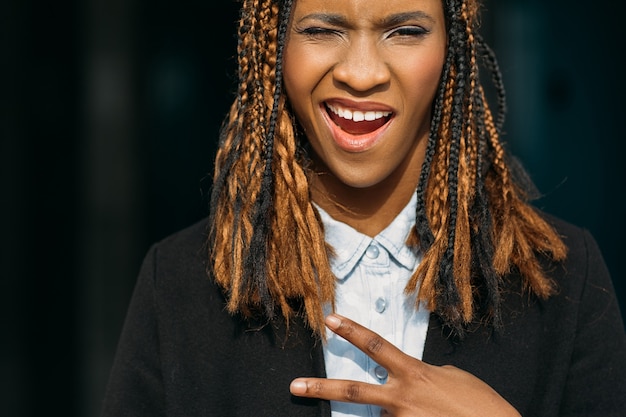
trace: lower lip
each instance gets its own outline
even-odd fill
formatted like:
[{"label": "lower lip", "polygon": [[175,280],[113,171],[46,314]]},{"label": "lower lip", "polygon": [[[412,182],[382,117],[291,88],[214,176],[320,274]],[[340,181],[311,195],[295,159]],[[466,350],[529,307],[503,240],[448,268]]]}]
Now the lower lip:
[{"label": "lower lip", "polygon": [[335,143],[343,151],[354,153],[364,152],[374,147],[380,140],[384,132],[388,127],[392,120],[390,119],[385,125],[374,131],[360,135],[354,135],[347,132],[342,129],[331,120],[324,106],[322,104],[321,109],[324,118],[330,130]]}]

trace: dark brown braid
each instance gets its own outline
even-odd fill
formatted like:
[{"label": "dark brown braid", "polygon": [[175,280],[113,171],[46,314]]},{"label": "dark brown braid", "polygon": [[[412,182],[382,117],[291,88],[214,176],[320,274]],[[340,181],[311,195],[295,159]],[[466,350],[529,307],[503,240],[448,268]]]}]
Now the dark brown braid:
[{"label": "dark brown braid", "polygon": [[[512,270],[519,271],[531,292],[540,297],[548,297],[554,290],[553,284],[543,273],[537,257],[544,255],[558,261],[565,257],[566,249],[558,235],[527,202],[527,196],[512,178],[500,138],[506,107],[502,79],[495,56],[477,33],[478,0],[443,0],[448,32],[448,49],[440,85],[434,101],[431,128],[417,192],[416,228],[408,243],[418,245],[424,258],[406,288],[407,293],[418,291],[418,301],[424,301],[456,334],[462,334],[465,326],[477,318],[498,327],[501,321],[501,280]],[[306,167],[308,162],[298,148],[297,124],[288,108],[282,88],[282,56],[293,0],[243,0],[238,36],[239,89],[228,118],[222,128],[211,199],[210,236],[211,273],[228,294],[228,311],[250,316],[260,311],[268,317],[273,317],[276,306],[287,320],[295,313],[293,300],[302,300],[303,313],[313,330],[323,337],[323,304],[334,303],[335,280],[330,270],[321,221],[311,202]],[[480,62],[490,71],[498,93],[498,114],[495,122],[479,80]]]},{"label": "dark brown braid", "polygon": [[287,320],[295,313],[293,299],[301,299],[304,307],[302,312],[315,332],[323,333],[323,304],[334,302],[334,277],[330,269],[321,222],[311,202],[307,177],[301,160],[292,117],[286,108],[282,85],[282,55],[293,0],[244,0],[240,18],[238,52],[239,70],[239,88],[229,116],[222,129],[220,146],[216,159],[215,179],[211,199],[209,242],[212,276],[227,291],[229,312],[252,316],[260,311],[271,319],[277,306]]},{"label": "dark brown braid", "polygon": [[[418,189],[417,236],[424,258],[407,287],[407,293],[420,287],[418,300],[424,301],[458,334],[462,334],[464,326],[475,318],[479,309],[481,318],[499,327],[501,321],[500,302],[502,277],[513,269],[518,269],[535,295],[545,298],[553,292],[553,283],[543,274],[538,259],[539,253],[546,254],[555,260],[565,259],[566,248],[557,234],[526,201],[524,193],[513,181],[505,161],[506,155],[499,138],[506,108],[501,76],[494,54],[476,33],[478,2],[473,0],[445,0],[444,5],[448,26],[449,43],[443,78],[444,88],[436,99],[429,141]],[[494,122],[478,77],[477,54],[482,56],[498,92],[498,121]],[[484,295],[477,306],[476,288]]]}]

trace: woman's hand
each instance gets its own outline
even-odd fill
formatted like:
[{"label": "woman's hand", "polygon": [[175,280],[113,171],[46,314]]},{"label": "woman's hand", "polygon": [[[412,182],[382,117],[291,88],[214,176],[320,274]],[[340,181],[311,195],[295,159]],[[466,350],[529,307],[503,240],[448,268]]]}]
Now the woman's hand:
[{"label": "woman's hand", "polygon": [[382,416],[406,417],[451,416],[457,417],[486,416],[521,416],[513,407],[488,385],[473,375],[453,366],[436,366],[425,363],[404,353],[374,332],[346,318],[336,315],[329,315],[326,320],[327,327],[357,347],[388,371],[388,381],[383,385],[375,385],[362,382],[319,378],[298,378],[291,382],[290,390],[293,395],[338,401],[377,405],[382,407]]}]

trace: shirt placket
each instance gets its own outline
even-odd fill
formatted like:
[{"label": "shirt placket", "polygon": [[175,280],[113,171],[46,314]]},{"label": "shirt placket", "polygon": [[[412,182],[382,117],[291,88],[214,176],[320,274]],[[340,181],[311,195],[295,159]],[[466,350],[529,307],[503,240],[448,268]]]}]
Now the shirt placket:
[{"label": "shirt placket", "polygon": [[[361,261],[361,265],[363,269],[363,276],[366,282],[364,286],[369,287],[369,302],[367,308],[369,319],[368,327],[385,339],[395,344],[395,324],[391,294],[393,285],[390,270],[390,257],[388,251],[375,240],[372,240],[365,252]],[[367,364],[367,377],[373,383],[385,384],[388,374],[384,368],[368,357]]]}]

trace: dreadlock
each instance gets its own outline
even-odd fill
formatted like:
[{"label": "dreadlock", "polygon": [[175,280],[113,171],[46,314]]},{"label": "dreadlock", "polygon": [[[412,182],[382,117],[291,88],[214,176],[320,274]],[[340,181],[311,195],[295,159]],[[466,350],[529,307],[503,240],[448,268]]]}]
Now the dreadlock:
[{"label": "dreadlock", "polygon": [[[545,254],[555,260],[565,259],[566,248],[556,233],[527,202],[527,195],[513,179],[505,160],[506,153],[499,139],[504,121],[505,93],[495,55],[476,32],[478,24],[478,0],[442,0],[448,31],[448,48],[440,85],[435,98],[429,138],[417,190],[416,226],[407,243],[419,246],[424,258],[405,289],[407,293],[418,292],[417,302],[423,301],[455,332],[462,334],[464,326],[479,316],[498,328],[501,321],[500,304],[502,277],[514,269],[520,272],[532,293],[544,299],[553,293],[554,285],[541,268],[538,257]],[[214,176],[209,224],[210,274],[226,290],[228,311],[250,317],[260,312],[269,318],[274,317],[276,307],[287,321],[295,314],[303,314],[314,331],[323,336],[323,304],[334,304],[334,279],[328,260],[330,250],[325,243],[322,223],[311,201],[307,171],[307,156],[299,147],[297,124],[288,108],[282,88],[282,56],[294,0],[242,0],[238,32],[238,93],[221,131]],[[478,76],[480,58],[491,74],[497,93],[498,114],[494,120]]]},{"label": "dreadlock", "polygon": [[[457,333],[462,334],[463,326],[475,318],[477,307],[481,308],[482,318],[498,327],[501,323],[500,299],[501,295],[501,277],[514,269],[518,270],[533,293],[543,299],[555,292],[554,284],[542,271],[538,257],[543,253],[555,260],[565,259],[566,248],[558,235],[528,203],[526,193],[513,181],[505,159],[505,151],[499,139],[506,109],[502,78],[493,52],[476,33],[478,13],[478,0],[444,0],[444,10],[447,19],[449,40],[441,87],[435,101],[430,135],[417,191],[418,200],[417,211],[416,239],[424,255],[423,260],[407,286],[406,292],[415,291],[420,286],[418,300],[424,301]],[[483,57],[485,67],[490,70],[498,95],[498,119],[494,121],[478,77],[478,57]],[[482,291],[481,306],[477,305],[477,289]]]},{"label": "dreadlock", "polygon": [[323,305],[334,300],[334,278],[330,269],[320,219],[310,200],[308,183],[299,152],[293,120],[286,108],[282,85],[282,56],[293,0],[243,0],[238,33],[238,66],[239,86],[236,99],[221,132],[211,199],[209,245],[212,262],[212,273],[218,283],[226,289],[228,297],[227,309],[232,313],[239,312],[249,317],[260,310],[269,318],[274,317],[276,306],[287,320],[295,313],[292,299],[302,299],[304,306],[304,314],[315,331],[323,333]]}]

